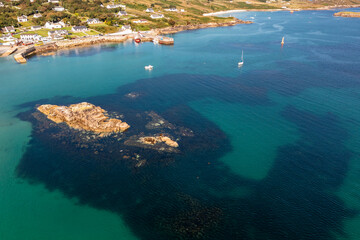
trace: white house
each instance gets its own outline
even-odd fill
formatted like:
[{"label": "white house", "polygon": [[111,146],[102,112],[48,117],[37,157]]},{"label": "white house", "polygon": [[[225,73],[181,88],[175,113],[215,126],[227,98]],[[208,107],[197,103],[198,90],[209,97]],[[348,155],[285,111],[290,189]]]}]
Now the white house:
[{"label": "white house", "polygon": [[6,41],[14,41],[15,39],[11,34],[7,34],[2,36],[1,35],[0,40],[8,42]]},{"label": "white house", "polygon": [[164,17],[164,15],[162,14],[152,14],[150,17],[153,19],[160,19]]},{"label": "white house", "polygon": [[55,31],[50,31],[48,32],[48,36],[57,35],[69,35],[69,34],[67,30],[53,30]]},{"label": "white house", "polygon": [[184,9],[180,9],[180,12],[185,12],[185,10]]},{"label": "white house", "polygon": [[122,31],[131,30],[131,26],[129,25],[123,25],[121,29]]},{"label": "white house", "polygon": [[172,12],[177,12],[177,9],[175,8],[170,8],[168,9],[164,9],[165,11]]},{"label": "white house", "polygon": [[83,32],[88,30],[89,29],[85,26],[73,26],[72,29],[73,32]]},{"label": "white house", "polygon": [[101,20],[100,22],[98,18],[91,18],[87,20],[87,24],[97,24],[102,23]]},{"label": "white house", "polygon": [[45,23],[44,28],[51,29],[59,29],[63,27],[62,24],[58,23],[46,22],[46,25]]},{"label": "white house", "polygon": [[43,27],[39,26],[31,26],[31,30],[35,31],[38,30],[39,30]]},{"label": "white house", "polygon": [[5,5],[4,6],[3,2],[0,2],[0,7],[4,7]]},{"label": "white house", "polygon": [[22,16],[17,17],[18,22],[27,22],[28,21],[27,16],[24,15]]},{"label": "white house", "polygon": [[55,11],[61,12],[65,10],[65,8],[61,6],[57,6],[52,9]]},{"label": "white house", "polygon": [[140,24],[144,24],[149,22],[145,19],[139,19],[141,20],[136,19],[138,20],[133,20],[133,23]]},{"label": "white house", "polygon": [[127,12],[125,11],[120,11],[116,14],[119,16],[126,16],[127,14]]},{"label": "white house", "polygon": [[108,9],[112,9],[119,8],[126,9],[126,5],[118,4],[109,4],[111,5],[107,5],[106,8]]},{"label": "white house", "polygon": [[41,40],[41,36],[37,34],[22,34],[21,36],[20,34],[20,39],[23,41],[39,41]]},{"label": "white house", "polygon": [[68,31],[66,30],[57,30],[53,31],[49,31],[48,33],[48,35],[51,39],[58,40],[65,38],[63,36],[69,35]]},{"label": "white house", "polygon": [[34,18],[38,18],[42,17],[42,14],[38,13],[37,13],[33,15]]},{"label": "white house", "polygon": [[49,3],[59,3],[59,0],[48,0]]},{"label": "white house", "polygon": [[6,27],[5,27],[1,30],[5,33],[10,33],[15,32],[15,28],[12,26],[8,26]]},{"label": "white house", "polygon": [[147,8],[146,11],[148,13],[153,13],[154,12],[153,8]]}]

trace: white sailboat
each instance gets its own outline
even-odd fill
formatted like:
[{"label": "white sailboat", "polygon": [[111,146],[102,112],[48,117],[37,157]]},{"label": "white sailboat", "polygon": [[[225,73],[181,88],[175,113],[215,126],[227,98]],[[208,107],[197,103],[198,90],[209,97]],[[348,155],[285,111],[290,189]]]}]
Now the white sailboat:
[{"label": "white sailboat", "polygon": [[242,61],[238,62],[238,67],[242,67],[244,63],[243,54],[243,50],[242,53],[241,60]]},{"label": "white sailboat", "polygon": [[285,45],[284,44],[284,37],[283,37],[281,42],[281,46]]}]

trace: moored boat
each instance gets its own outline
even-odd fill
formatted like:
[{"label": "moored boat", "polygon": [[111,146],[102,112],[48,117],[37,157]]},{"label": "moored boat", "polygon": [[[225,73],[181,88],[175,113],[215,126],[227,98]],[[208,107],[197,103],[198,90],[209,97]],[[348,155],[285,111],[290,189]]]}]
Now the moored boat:
[{"label": "moored boat", "polygon": [[244,63],[243,56],[243,50],[242,53],[241,60],[242,61],[238,62],[238,67],[242,67]]},{"label": "moored boat", "polygon": [[158,44],[169,45],[173,45],[174,43],[174,39],[169,37],[161,37],[158,42],[160,43]]},{"label": "moored boat", "polygon": [[151,65],[147,65],[149,66],[145,66],[145,70],[152,70],[153,68],[153,66]]}]

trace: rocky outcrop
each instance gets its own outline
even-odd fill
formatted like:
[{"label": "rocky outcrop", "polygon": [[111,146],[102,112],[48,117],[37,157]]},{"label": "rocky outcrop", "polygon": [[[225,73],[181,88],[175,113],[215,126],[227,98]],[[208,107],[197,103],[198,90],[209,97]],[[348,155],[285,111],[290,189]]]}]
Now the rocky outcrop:
[{"label": "rocky outcrop", "polygon": [[227,22],[221,23],[209,23],[190,25],[185,25],[170,27],[161,29],[157,29],[154,31],[158,34],[171,34],[183,31],[199,29],[206,28],[213,28],[218,27],[233,26],[239,24],[250,24],[253,22],[249,21],[245,21],[237,19],[235,19],[235,20]]},{"label": "rocky outcrop", "polygon": [[107,133],[122,132],[126,131],[130,126],[126,122],[122,122],[121,120],[112,118],[112,119],[105,115],[107,112],[103,109],[90,103],[84,102],[83,103],[75,104],[68,106],[62,106],[52,105],[48,104],[39,106],[37,109],[44,114],[51,120],[56,123],[61,123],[63,122],[74,129],[90,131],[96,133],[103,134]]},{"label": "rocky outcrop", "polygon": [[359,19],[360,15],[360,12],[338,12],[333,14],[335,15],[333,16],[346,17],[358,17]]},{"label": "rocky outcrop", "polygon": [[177,142],[172,140],[171,139],[171,138],[164,136],[158,136],[154,137],[148,136],[146,137],[141,137],[139,140],[140,142],[145,144],[154,145],[158,143],[164,142],[167,145],[171,147],[177,147],[179,146]]}]

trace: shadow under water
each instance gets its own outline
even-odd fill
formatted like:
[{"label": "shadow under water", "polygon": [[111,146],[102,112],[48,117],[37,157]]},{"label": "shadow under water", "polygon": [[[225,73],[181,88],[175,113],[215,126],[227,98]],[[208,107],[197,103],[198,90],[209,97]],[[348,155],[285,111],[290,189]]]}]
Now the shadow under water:
[{"label": "shadow under water", "polygon": [[[240,84],[234,79],[211,76],[175,75],[148,80],[143,80],[119,88],[117,93],[83,99],[69,97],[57,98],[24,104],[22,108],[31,106],[31,110],[18,115],[20,119],[31,122],[33,126],[32,138],[26,151],[17,168],[17,175],[33,183],[42,183],[50,190],[61,190],[67,197],[76,199],[82,204],[120,214],[138,237],[145,240],[192,239],[325,239],[334,239],[333,232],[342,233],[342,223],[345,218],[353,216],[355,212],[345,207],[343,202],[333,193],[342,182],[346,174],[351,153],[344,146],[347,135],[334,114],[318,115],[288,106],[282,113],[282,117],[296,124],[302,135],[296,144],[279,147],[274,164],[267,177],[260,181],[249,180],[235,174],[218,159],[232,150],[228,137],[214,124],[187,106],[187,102],[207,98],[214,98],[224,101],[258,105],[271,104],[266,95],[266,89]],[[66,105],[86,101],[102,107],[112,115],[129,123],[131,127],[127,132],[100,138],[86,132],[70,129],[64,124],[55,124],[34,108],[38,104],[45,103]],[[134,144],[133,137],[162,133],[177,139],[179,147],[176,151],[158,147],[145,147]],[[250,189],[249,194],[240,196],[232,193],[242,188]],[[222,84],[221,91],[211,86]],[[161,121],[162,125],[152,124]]]}]

